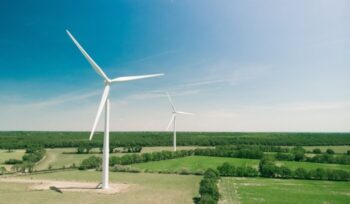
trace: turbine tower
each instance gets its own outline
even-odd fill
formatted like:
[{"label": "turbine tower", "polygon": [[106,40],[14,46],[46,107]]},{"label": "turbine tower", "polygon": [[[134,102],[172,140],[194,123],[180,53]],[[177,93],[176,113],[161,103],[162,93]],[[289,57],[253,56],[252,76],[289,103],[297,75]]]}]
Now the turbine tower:
[{"label": "turbine tower", "polygon": [[173,122],[173,150],[176,151],[176,120],[177,114],[184,115],[195,115],[192,113],[181,111],[177,111],[168,92],[166,92],[166,94],[168,98],[172,108],[172,115],[166,130],[169,130],[170,127]]},{"label": "turbine tower", "polygon": [[110,86],[115,83],[141,79],[161,76],[165,74],[139,75],[141,76],[130,76],[120,77],[112,79],[108,78],[106,74],[103,71],[89,55],[78,42],[68,30],[65,30],[74,43],[78,48],[90,64],[95,71],[104,79],[104,89],[100,103],[98,109],[91,133],[89,139],[90,141],[93,136],[100,117],[102,112],[103,108],[105,108],[105,122],[104,131],[103,154],[103,159],[102,172],[103,170],[102,179],[102,189],[109,189],[109,115],[110,109],[109,102],[110,104],[109,98]]}]

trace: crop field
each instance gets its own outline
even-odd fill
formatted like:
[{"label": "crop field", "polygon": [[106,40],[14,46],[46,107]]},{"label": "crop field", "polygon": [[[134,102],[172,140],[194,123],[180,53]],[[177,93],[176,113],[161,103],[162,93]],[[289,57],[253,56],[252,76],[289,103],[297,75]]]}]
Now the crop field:
[{"label": "crop field", "polygon": [[282,203],[298,203],[319,204],[323,204],[327,203],[332,204],[342,204],[349,203],[350,197],[350,182],[313,181],[307,180],[296,180],[290,179],[290,180],[258,178],[222,178],[219,184],[219,187],[221,194],[220,204],[236,204],[241,203],[245,204],[268,203],[268,204],[275,203],[275,204]]},{"label": "crop field", "polygon": [[[136,174],[130,173],[118,173],[114,172],[110,174],[110,182],[129,184],[130,186],[127,191],[115,194],[104,194],[80,192],[66,192],[60,193],[50,190],[33,190],[29,188],[31,184],[21,183],[10,183],[0,182],[0,190],[1,200],[9,204],[20,203],[72,203],[73,200],[76,204],[97,203],[118,203],[122,204],[129,203],[160,204],[166,203],[169,204],[187,203],[189,204],[193,203],[192,198],[198,195],[199,181],[202,177],[196,176],[166,175],[156,174],[146,174],[140,173]],[[91,171],[66,171],[62,172],[25,176],[21,176],[20,179],[45,180],[76,181],[93,182],[100,183],[101,172]],[[13,198],[15,194],[16,199]]]},{"label": "crop field", "polygon": [[[180,158],[168,160],[151,162],[135,164],[131,166],[146,170],[155,171],[180,171],[185,169],[191,172],[202,171],[206,170],[207,168],[211,168],[216,169],[220,165],[226,162],[236,166],[247,166],[258,167],[259,161],[260,160],[252,159],[233,158],[221,157],[197,156],[189,156],[191,157]],[[314,163],[304,162],[282,161],[278,161],[277,164],[280,165],[285,165],[291,169],[295,169],[299,167],[302,167],[309,170],[319,168],[338,169],[350,171],[350,165],[328,164]]]}]

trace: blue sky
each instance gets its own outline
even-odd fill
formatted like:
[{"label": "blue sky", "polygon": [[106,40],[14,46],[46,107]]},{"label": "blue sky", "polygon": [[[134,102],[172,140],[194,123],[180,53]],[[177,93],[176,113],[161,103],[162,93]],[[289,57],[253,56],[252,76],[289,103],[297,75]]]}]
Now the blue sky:
[{"label": "blue sky", "polygon": [[111,129],[145,131],[164,130],[170,117],[170,107],[162,92],[169,90],[178,109],[194,112],[195,116],[179,118],[178,130],[209,131],[350,131],[350,1],[240,1],[224,0],[220,1],[192,0],[153,1],[105,1],[101,2],[83,1],[34,1],[28,2],[0,1],[0,130],[90,130],[96,113],[103,87],[103,82],[90,66],[66,34],[64,29],[69,29],[86,50],[111,78],[128,75],[165,73],[164,77],[113,85],[111,92]]}]

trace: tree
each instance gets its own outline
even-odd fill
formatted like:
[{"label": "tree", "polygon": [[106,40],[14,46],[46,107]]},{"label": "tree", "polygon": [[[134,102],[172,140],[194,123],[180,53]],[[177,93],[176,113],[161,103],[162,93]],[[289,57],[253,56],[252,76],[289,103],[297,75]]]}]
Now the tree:
[{"label": "tree", "polygon": [[292,172],[289,168],[285,166],[282,166],[278,168],[279,176],[280,174],[281,178],[291,178],[292,176]]},{"label": "tree", "polygon": [[275,177],[276,170],[276,166],[271,158],[267,157],[265,157],[261,159],[259,163],[259,170],[260,174],[264,177]]},{"label": "tree", "polygon": [[334,150],[329,148],[329,149],[326,150],[326,153],[329,154],[334,154],[335,153]]},{"label": "tree", "polygon": [[212,198],[212,196],[206,194],[202,196],[201,197],[198,203],[199,204],[215,204],[218,202]]},{"label": "tree", "polygon": [[79,167],[80,170],[91,169],[95,168],[99,168],[102,164],[102,159],[100,157],[92,156],[88,158],[83,160],[80,166]]},{"label": "tree", "polygon": [[308,172],[303,168],[297,168],[295,171],[295,177],[301,179],[306,179],[308,176]]},{"label": "tree", "polygon": [[217,167],[218,170],[220,175],[223,176],[235,176],[236,172],[236,170],[235,166],[231,165],[227,162],[226,162],[220,166]]},{"label": "tree", "polygon": [[213,181],[216,182],[219,178],[219,173],[216,171],[210,168],[206,170],[203,177],[204,179],[208,179]]},{"label": "tree", "polygon": [[211,196],[214,200],[218,201],[219,197],[219,193],[218,188],[216,184],[216,183],[209,179],[202,179],[200,183],[200,187],[199,192],[201,196],[207,195]]},{"label": "tree", "polygon": [[313,149],[313,151],[314,154],[318,154],[322,153],[321,149],[320,148],[317,148]]},{"label": "tree", "polygon": [[303,148],[298,146],[296,147],[295,147],[291,150],[294,155],[294,160],[297,161],[303,161],[305,157],[306,150]]},{"label": "tree", "polygon": [[77,149],[77,154],[84,154],[85,150],[85,149],[84,145],[79,145]]}]

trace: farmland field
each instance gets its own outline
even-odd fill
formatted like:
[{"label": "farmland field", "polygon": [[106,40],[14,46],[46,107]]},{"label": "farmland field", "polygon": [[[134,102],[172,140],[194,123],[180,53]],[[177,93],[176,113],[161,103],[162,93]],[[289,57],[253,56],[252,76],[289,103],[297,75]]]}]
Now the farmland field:
[{"label": "farmland field", "polygon": [[222,196],[219,204],[230,204],[241,203],[245,204],[266,203],[291,203],[289,204],[296,203],[321,204],[323,203],[338,204],[349,203],[350,197],[350,183],[348,182],[313,181],[307,180],[292,180],[294,179],[286,180],[277,179],[255,178],[222,178],[219,184],[220,191]]},{"label": "farmland field", "polygon": [[[232,158],[222,157],[195,156],[188,157],[182,158],[160,161],[151,162],[135,164],[131,166],[146,170],[147,169],[153,171],[179,171],[183,169],[186,169],[192,172],[203,170],[210,168],[216,169],[216,167],[226,162],[236,166],[243,166],[247,165],[248,166],[257,167],[259,163],[259,160],[253,159]],[[350,170],[350,165],[326,164],[316,163],[302,162],[282,161],[278,161],[277,164],[282,165],[283,164],[292,169],[295,169],[299,167],[302,167],[306,169],[327,168],[332,169]]]},{"label": "farmland field", "polygon": [[[125,192],[110,195],[94,193],[78,192],[69,192],[59,193],[49,190],[32,190],[28,188],[30,184],[20,183],[11,183],[0,182],[0,190],[1,200],[9,204],[20,203],[72,203],[73,200],[76,204],[85,203],[121,203],[119,204],[130,203],[159,204],[167,203],[168,204],[179,204],[177,203],[189,204],[193,203],[192,198],[197,195],[199,181],[202,177],[196,176],[167,175],[155,174],[150,174],[116,173],[114,172],[110,174],[110,181],[120,183],[131,184],[130,188]],[[25,176],[21,176],[20,179],[47,180],[74,181],[94,182],[100,183],[101,172],[91,171],[66,171],[63,172]]]}]

